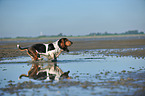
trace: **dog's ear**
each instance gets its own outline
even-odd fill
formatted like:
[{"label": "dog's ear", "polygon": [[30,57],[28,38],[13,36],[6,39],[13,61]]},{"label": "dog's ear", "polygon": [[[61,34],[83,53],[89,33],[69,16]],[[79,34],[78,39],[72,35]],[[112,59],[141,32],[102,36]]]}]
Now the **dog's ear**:
[{"label": "dog's ear", "polygon": [[61,39],[61,47],[64,48],[65,47],[64,40],[65,39]]},{"label": "dog's ear", "polygon": [[66,39],[65,38],[61,38],[58,43],[59,47],[65,51],[69,52],[69,51],[66,45],[65,46],[65,41]]},{"label": "dog's ear", "polygon": [[64,41],[65,42],[63,38],[61,38],[58,42],[59,47],[62,49],[65,47]]}]

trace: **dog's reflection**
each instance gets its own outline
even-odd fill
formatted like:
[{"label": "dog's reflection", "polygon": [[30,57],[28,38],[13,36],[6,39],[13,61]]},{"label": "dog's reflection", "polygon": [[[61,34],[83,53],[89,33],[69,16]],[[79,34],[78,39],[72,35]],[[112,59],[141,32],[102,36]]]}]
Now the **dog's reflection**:
[{"label": "dog's reflection", "polygon": [[42,64],[43,65],[44,64],[34,63],[33,62],[32,66],[28,72],[28,75],[24,74],[21,74],[19,77],[20,80],[22,77],[27,77],[31,79],[40,80],[51,80],[51,81],[55,80],[70,79],[71,79],[68,74],[69,74],[70,71],[64,72],[58,67],[56,62],[54,62],[47,65],[47,66],[43,68]]}]

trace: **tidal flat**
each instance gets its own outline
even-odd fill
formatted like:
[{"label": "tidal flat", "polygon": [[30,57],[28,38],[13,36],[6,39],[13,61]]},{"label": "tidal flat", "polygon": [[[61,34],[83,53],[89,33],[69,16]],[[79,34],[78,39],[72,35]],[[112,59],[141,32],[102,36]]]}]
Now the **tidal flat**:
[{"label": "tidal flat", "polygon": [[[0,89],[0,94],[5,96],[5,95],[9,96],[10,95],[14,96],[17,95],[21,95],[25,96],[30,95],[41,95],[39,94],[46,96],[78,96],[82,95],[85,96],[91,96],[95,95],[100,96],[116,95],[120,96],[125,95],[136,95],[143,96],[145,91],[145,75],[144,77],[145,71],[145,58],[136,58],[133,56],[118,56],[118,54],[110,54],[110,50],[115,52],[119,50],[115,49],[95,49],[93,50],[77,51],[68,53],[64,53],[60,55],[57,62],[51,62],[44,58],[44,61],[42,61],[32,62],[30,57],[18,57],[13,59],[9,59],[3,60],[0,63],[0,74],[1,72],[0,84],[1,88]],[[39,64],[40,67],[41,65],[41,70],[49,68],[51,68],[47,66],[57,65],[63,72],[70,71],[69,75],[72,79],[55,80],[45,79],[43,80],[24,77],[19,80],[18,81],[18,77],[22,74],[27,74],[30,69],[31,69],[33,63],[34,65],[35,63]],[[137,48],[133,48],[131,49],[122,49],[122,51],[133,50],[143,50],[141,49]]]},{"label": "tidal flat", "polygon": [[[50,62],[45,58],[41,61],[36,62],[32,62],[30,57],[24,52],[19,51],[16,47],[16,44],[19,44],[23,46],[29,46],[36,43],[48,42],[49,43],[54,41],[57,39],[39,40],[1,40],[0,43],[0,75],[1,73],[0,80],[0,96],[15,96],[20,95],[25,96],[29,95],[54,96],[96,96],[94,95],[101,96],[120,96],[129,95],[140,96],[144,96],[145,92],[145,75],[144,77],[145,71],[145,36],[124,36],[126,37],[120,36],[122,37],[102,37],[80,38],[71,38],[71,41],[73,41],[73,45],[69,48],[70,52],[69,53],[63,52],[58,58],[57,62]],[[72,79],[60,79],[61,76],[58,73],[61,72],[69,72],[68,76]],[[38,72],[34,75],[38,75],[39,70],[41,74],[40,79],[35,76],[27,76],[34,72],[35,65]],[[20,78],[19,77],[23,74],[28,75]],[[45,70],[47,74],[42,74]]]}]

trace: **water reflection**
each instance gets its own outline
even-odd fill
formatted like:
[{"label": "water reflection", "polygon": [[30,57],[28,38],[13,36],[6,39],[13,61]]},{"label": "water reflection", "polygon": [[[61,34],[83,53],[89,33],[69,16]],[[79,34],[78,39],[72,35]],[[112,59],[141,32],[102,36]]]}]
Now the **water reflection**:
[{"label": "water reflection", "polygon": [[46,64],[48,65],[44,67],[43,65],[45,64],[42,63],[34,62],[31,67],[30,70],[29,70],[27,75],[25,74],[21,74],[19,77],[19,79],[22,79],[22,77],[27,77],[31,79],[38,80],[48,80],[52,81],[57,80],[67,79],[71,79],[68,74],[70,73],[70,71],[64,72],[58,67],[60,66],[57,66],[57,62],[53,62]]}]

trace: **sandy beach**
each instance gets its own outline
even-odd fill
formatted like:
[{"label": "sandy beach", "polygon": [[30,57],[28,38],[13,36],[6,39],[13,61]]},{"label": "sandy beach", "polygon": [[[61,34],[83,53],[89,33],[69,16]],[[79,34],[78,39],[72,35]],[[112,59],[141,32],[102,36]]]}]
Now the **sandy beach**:
[{"label": "sandy beach", "polygon": [[[88,50],[91,49],[107,49],[124,48],[144,48],[145,46],[145,38],[138,39],[135,39],[140,36],[133,35],[129,36],[106,36],[88,37],[68,37],[69,40],[70,38],[73,43],[73,45],[69,47],[69,50],[72,51]],[[17,44],[19,44],[23,47],[31,46],[32,44],[41,43],[49,43],[54,41],[57,37],[56,38],[52,38],[38,39],[31,40],[27,39],[1,39],[0,50],[0,60],[4,59],[5,58],[21,56],[28,56],[25,51],[19,51],[16,47]],[[123,53],[121,51],[119,54],[119,52],[116,54],[128,55],[126,56],[131,55],[144,57],[145,55],[145,50],[143,49],[141,50],[135,51]],[[118,38],[114,40],[110,39],[105,39],[108,38]],[[132,39],[127,39],[129,37]],[[119,39],[119,38],[123,38],[124,39]],[[43,42],[43,41],[47,41],[48,42]],[[60,37],[59,37],[57,38],[62,38]],[[144,35],[143,37],[145,37]],[[135,37],[136,36],[136,38]]]}]

